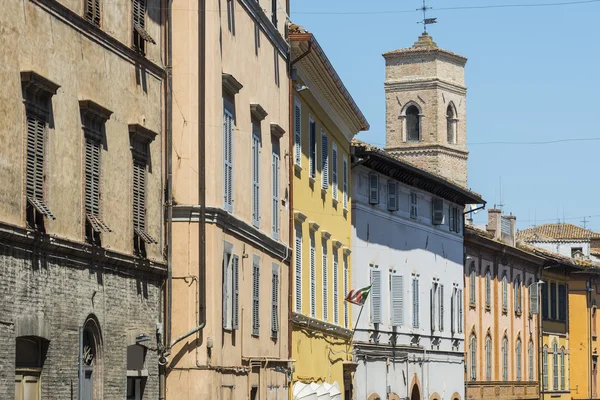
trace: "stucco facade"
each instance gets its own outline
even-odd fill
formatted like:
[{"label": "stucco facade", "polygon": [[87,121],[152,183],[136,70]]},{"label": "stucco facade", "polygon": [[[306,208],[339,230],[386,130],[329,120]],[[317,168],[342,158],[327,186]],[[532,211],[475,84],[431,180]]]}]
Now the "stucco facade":
[{"label": "stucco facade", "polygon": [[288,271],[291,254],[288,244],[290,207],[288,154],[289,144],[289,83],[287,69],[288,44],[283,40],[287,2],[278,2],[273,13],[270,0],[228,2],[175,0],[172,4],[173,141],[171,154],[173,171],[172,266],[173,272],[171,341],[195,329],[199,331],[183,339],[172,348],[167,367],[167,398],[187,399],[208,398],[248,399],[287,398],[290,369],[288,339]]},{"label": "stucco facade", "polygon": [[[0,101],[0,183],[0,279],[0,326],[3,350],[0,356],[0,392],[5,398],[58,399],[77,397],[84,399],[124,398],[132,393],[142,399],[158,397],[157,339],[162,329],[161,289],[166,272],[162,218],[163,156],[163,98],[165,91],[160,0],[148,0],[133,18],[133,3],[86,2],[77,0],[6,1],[0,15],[2,58]],[[130,361],[129,350],[143,355],[134,369]],[[98,4],[96,11],[89,11],[90,4]],[[35,353],[34,360],[25,358]]]}]

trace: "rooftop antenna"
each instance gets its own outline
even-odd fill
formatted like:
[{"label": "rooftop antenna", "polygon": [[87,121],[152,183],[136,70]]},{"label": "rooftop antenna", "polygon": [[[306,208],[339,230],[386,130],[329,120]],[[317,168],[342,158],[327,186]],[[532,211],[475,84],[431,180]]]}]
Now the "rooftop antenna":
[{"label": "rooftop antenna", "polygon": [[499,179],[500,189],[499,193],[500,193],[499,199],[500,203],[496,206],[498,206],[498,209],[502,210],[502,209],[505,204],[503,203],[502,192],[502,178],[500,175]]},{"label": "rooftop antenna", "polygon": [[590,221],[584,216],[583,220],[581,221],[583,224],[583,228],[586,229],[587,229],[587,223]]},{"label": "rooftop antenna", "polygon": [[424,28],[424,32],[426,35],[427,31],[427,25],[437,23],[437,18],[427,18],[427,11],[432,9],[433,8],[427,6],[426,4],[426,0],[423,0],[423,4],[422,8],[417,9],[417,11],[422,11],[423,13],[423,20],[417,23],[422,24],[423,24]]}]

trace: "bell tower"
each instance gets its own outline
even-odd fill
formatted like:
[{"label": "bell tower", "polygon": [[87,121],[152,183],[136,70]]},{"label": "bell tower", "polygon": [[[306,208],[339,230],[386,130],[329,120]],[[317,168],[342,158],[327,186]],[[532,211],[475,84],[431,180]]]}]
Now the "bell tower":
[{"label": "bell tower", "polygon": [[386,150],[426,170],[442,176],[462,186],[467,188],[467,165],[468,153],[466,145],[466,87],[464,81],[464,69],[467,58],[440,48],[427,33],[423,33],[412,47],[383,53],[386,63],[385,93],[386,97]]}]

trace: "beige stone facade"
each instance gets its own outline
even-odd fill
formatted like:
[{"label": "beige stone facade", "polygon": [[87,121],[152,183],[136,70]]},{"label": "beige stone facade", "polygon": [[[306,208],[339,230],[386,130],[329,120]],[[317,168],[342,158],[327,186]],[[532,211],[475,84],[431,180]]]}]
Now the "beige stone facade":
[{"label": "beige stone facade", "polygon": [[386,61],[386,78],[385,82],[386,102],[386,149],[392,153],[400,155],[417,166],[438,174],[464,187],[467,185],[466,108],[466,89],[464,81],[464,69],[466,58],[439,48],[428,35],[424,34],[412,47],[393,51],[383,54]]},{"label": "beige stone facade", "polygon": [[175,0],[173,4],[173,152],[173,238],[172,339],[200,326],[204,328],[180,342],[172,349],[167,368],[167,399],[286,399],[288,391],[287,377],[290,370],[288,340],[288,272],[291,253],[289,246],[289,80],[287,70],[288,45],[284,39],[286,2],[244,0],[227,2]]}]

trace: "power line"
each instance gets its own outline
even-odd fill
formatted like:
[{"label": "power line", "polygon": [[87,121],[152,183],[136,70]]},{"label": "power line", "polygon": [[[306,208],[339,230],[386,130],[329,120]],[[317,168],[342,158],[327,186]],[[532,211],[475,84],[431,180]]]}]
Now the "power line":
[{"label": "power line", "polygon": [[591,141],[595,141],[600,140],[600,137],[592,137],[588,138],[579,138],[561,139],[545,141],[523,141],[519,142],[515,141],[514,142],[508,141],[503,141],[481,142],[469,142],[468,145],[541,145],[561,143],[568,142]]},{"label": "power line", "polygon": [[[465,10],[484,9],[511,8],[522,8],[545,7],[567,6],[587,4],[600,2],[600,0],[582,0],[578,1],[549,3],[525,4],[509,4],[491,5],[469,6],[442,7],[438,8],[432,8],[433,10],[440,11]],[[412,13],[421,11],[421,9],[411,10],[397,10],[375,11],[342,11],[320,12],[302,12],[304,11],[293,12],[293,14],[304,15],[366,15],[389,14]]]}]

